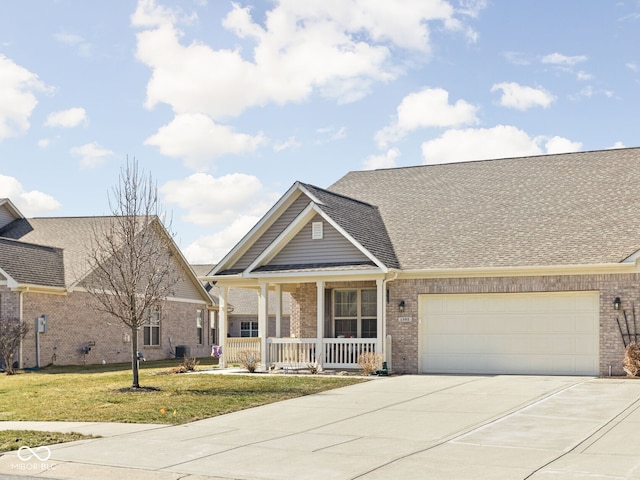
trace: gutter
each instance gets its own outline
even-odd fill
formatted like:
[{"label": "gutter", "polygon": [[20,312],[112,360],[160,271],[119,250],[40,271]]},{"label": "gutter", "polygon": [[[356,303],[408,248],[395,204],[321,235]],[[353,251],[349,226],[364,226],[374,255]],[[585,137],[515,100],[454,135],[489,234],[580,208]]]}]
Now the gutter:
[{"label": "gutter", "polygon": [[401,279],[428,278],[455,278],[478,277],[502,277],[568,275],[605,274],[627,274],[640,272],[638,261],[634,262],[567,265],[533,266],[503,267],[492,267],[437,269],[418,269],[401,271],[397,278]]}]

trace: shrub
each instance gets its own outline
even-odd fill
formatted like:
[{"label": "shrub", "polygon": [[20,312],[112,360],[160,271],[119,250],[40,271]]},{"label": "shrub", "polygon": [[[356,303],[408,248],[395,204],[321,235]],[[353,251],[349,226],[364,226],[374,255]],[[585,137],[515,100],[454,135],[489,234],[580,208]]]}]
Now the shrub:
[{"label": "shrub", "polygon": [[624,370],[629,376],[636,377],[640,371],[640,344],[633,342],[626,347],[624,360],[623,365]]},{"label": "shrub", "polygon": [[260,363],[260,353],[256,351],[252,350],[243,350],[238,353],[237,358],[239,363],[250,373],[254,373],[259,365]]},{"label": "shrub", "polygon": [[364,375],[370,375],[374,373],[381,368],[382,362],[382,358],[381,354],[376,353],[372,352],[366,352],[359,355],[358,359],[358,363],[362,369]]},{"label": "shrub", "polygon": [[196,371],[196,368],[200,361],[196,358],[189,358],[185,356],[182,364],[175,367],[170,370],[170,373],[186,373],[192,371]]}]

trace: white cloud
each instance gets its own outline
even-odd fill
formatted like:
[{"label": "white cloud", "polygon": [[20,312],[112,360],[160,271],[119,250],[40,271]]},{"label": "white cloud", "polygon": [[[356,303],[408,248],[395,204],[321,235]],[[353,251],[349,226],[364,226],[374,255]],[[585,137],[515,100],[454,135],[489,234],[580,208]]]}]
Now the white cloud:
[{"label": "white cloud", "polygon": [[316,142],[321,144],[328,143],[340,140],[346,138],[346,133],[347,131],[345,126],[336,127],[334,126],[329,126],[325,127],[317,128],[316,133],[318,133],[320,137]]},{"label": "white cloud", "polygon": [[8,198],[13,202],[23,215],[30,217],[57,210],[61,207],[61,204],[51,196],[39,191],[35,190],[27,192],[19,181],[13,177],[6,176],[0,174],[0,191],[3,197]]},{"label": "white cloud", "polygon": [[569,67],[574,66],[587,60],[587,57],[583,55],[573,56],[568,56],[557,52],[550,54],[546,55],[541,59],[542,63],[555,65]]},{"label": "white cloud", "polygon": [[517,65],[525,66],[530,64],[531,62],[528,56],[521,52],[507,51],[502,54],[508,62]]},{"label": "white cloud", "polygon": [[292,136],[283,141],[275,144],[273,148],[274,151],[278,152],[286,150],[295,150],[299,148],[302,144],[301,142],[297,140],[294,136]]},{"label": "white cloud", "polygon": [[166,183],[159,189],[166,201],[177,205],[187,212],[184,219],[189,222],[197,225],[220,226],[232,223],[236,218],[248,215],[253,217],[263,215],[279,197],[279,194],[268,192],[257,177],[251,175],[236,173],[218,177],[203,173],[196,173],[182,180],[174,180]]},{"label": "white cloud", "polygon": [[593,79],[593,75],[583,71],[579,71],[576,75],[577,79],[581,81],[586,81],[591,80]]},{"label": "white cloud", "polygon": [[562,137],[555,136],[545,141],[545,150],[547,154],[565,153],[570,152],[575,152],[579,151],[582,147],[582,142],[574,142]]},{"label": "white cloud", "polygon": [[161,186],[159,190],[167,203],[172,203],[186,211],[184,220],[194,224],[223,229],[198,239],[182,250],[191,263],[215,263],[220,259],[246,234],[280,197],[279,193],[268,191],[255,176],[237,173],[217,177],[202,173],[196,173],[182,180],[170,181]]},{"label": "white cloud", "polygon": [[260,217],[246,215],[237,218],[224,229],[208,236],[202,236],[182,250],[190,263],[195,264],[206,264],[219,262],[251,229],[258,221]]},{"label": "white cloud", "polygon": [[114,154],[115,153],[110,150],[102,148],[96,141],[92,143],[86,144],[79,147],[74,147],[69,151],[72,155],[81,157],[80,164],[81,168],[93,168],[98,166],[106,161],[106,158]]},{"label": "white cloud", "polygon": [[626,147],[622,141],[617,141],[611,147],[607,147],[610,149],[615,149],[626,148]]},{"label": "white cloud", "polygon": [[88,118],[85,109],[80,107],[75,107],[69,109],[50,113],[45,120],[45,126],[52,127],[63,127],[68,128],[75,127],[81,124],[88,125]]},{"label": "white cloud", "polygon": [[388,144],[399,140],[412,131],[423,127],[447,127],[473,124],[478,122],[476,115],[477,108],[463,100],[458,100],[453,104],[449,104],[449,95],[446,90],[439,88],[426,88],[420,91],[409,94],[403,99],[397,109],[397,117],[394,123],[382,129],[374,135],[379,148],[387,148]]},{"label": "white cloud", "polygon": [[535,88],[521,85],[514,82],[503,82],[492,85],[491,92],[501,91],[502,95],[500,99],[500,105],[506,107],[524,111],[534,107],[539,107],[548,108],[556,98],[550,93],[541,87]]},{"label": "white cloud", "polygon": [[400,155],[399,149],[395,148],[390,148],[386,153],[378,155],[372,155],[366,158],[363,163],[363,169],[368,170],[387,168],[392,168],[397,166],[396,160]]},{"label": "white cloud", "polygon": [[264,24],[254,21],[249,8],[235,4],[223,21],[223,26],[238,37],[255,43],[251,59],[244,58],[241,50],[215,49],[197,40],[187,45],[181,44],[182,33],[176,27],[181,17],[180,12],[157,5],[154,0],[141,0],[132,18],[133,25],[144,29],[137,34],[137,58],[153,70],[147,86],[147,106],[151,108],[159,103],[168,103],[177,114],[198,111],[208,114],[215,120],[238,115],[248,108],[272,103],[281,104],[305,100],[315,91],[325,96],[342,101],[354,101],[367,94],[372,82],[393,80],[401,73],[400,67],[391,63],[390,46],[426,53],[430,50],[430,26],[433,21],[450,31],[459,31],[463,27],[450,3],[442,0],[407,0],[400,9],[393,2],[375,2],[368,0],[280,0],[266,13]]},{"label": "white cloud", "polygon": [[254,152],[261,145],[267,142],[262,132],[255,136],[235,132],[230,126],[216,124],[209,116],[199,113],[177,115],[170,123],[160,128],[158,132],[145,140],[145,145],[157,146],[163,155],[184,159],[186,165],[194,169],[207,169],[212,160],[220,156],[229,154],[240,155]]},{"label": "white cloud", "polygon": [[6,138],[17,136],[25,133],[30,127],[29,119],[37,103],[36,92],[50,90],[44,83],[39,80],[38,76],[4,56],[0,53],[0,142]]},{"label": "white cloud", "polygon": [[81,36],[74,34],[63,32],[52,35],[54,39],[64,44],[75,48],[79,56],[83,57],[87,57],[91,56],[93,49],[93,45],[89,42],[88,42]]},{"label": "white cloud", "polygon": [[626,67],[634,72],[636,72],[640,71],[640,67],[637,63],[633,62],[629,62],[625,64]]},{"label": "white cloud", "polygon": [[513,126],[498,125],[492,128],[480,129],[449,130],[438,138],[422,143],[423,163],[428,164],[433,164],[509,157],[532,156],[547,153],[573,152],[581,149],[581,144],[577,142],[572,142],[561,137],[531,137],[525,132]]},{"label": "white cloud", "polygon": [[[428,57],[431,47],[430,32],[432,28],[452,32],[464,32],[470,39],[474,33],[464,22],[487,6],[483,0],[467,0],[458,11],[446,0],[405,0],[401,8],[392,2],[365,0],[277,0],[258,22],[253,19],[250,8],[234,3],[222,23],[223,27],[237,37],[242,45],[254,45],[251,50],[215,48],[199,40],[185,43],[179,25],[195,21],[197,16],[160,5],[154,0],[139,0],[135,13],[131,17],[132,26],[138,27],[136,58],[151,69],[151,76],[147,84],[145,106],[150,109],[161,103],[169,105],[176,115],[205,115],[212,121],[210,128],[201,128],[197,140],[195,131],[189,136],[196,147],[188,148],[174,135],[178,126],[171,122],[146,141],[160,147],[163,154],[186,158],[188,164],[200,168],[219,155],[255,149],[263,139],[232,132],[230,127],[221,127],[218,123],[240,115],[249,108],[303,102],[315,93],[343,104],[356,101],[367,95],[375,83],[391,81],[403,73],[404,66],[394,62],[390,49],[404,49],[419,55],[421,61]],[[227,145],[202,136],[215,126],[231,144]]]}]

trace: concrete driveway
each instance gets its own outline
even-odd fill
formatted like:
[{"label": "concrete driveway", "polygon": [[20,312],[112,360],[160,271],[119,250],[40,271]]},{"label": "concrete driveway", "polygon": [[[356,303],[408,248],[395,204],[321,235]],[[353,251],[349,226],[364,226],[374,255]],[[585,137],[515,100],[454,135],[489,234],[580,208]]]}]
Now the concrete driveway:
[{"label": "concrete driveway", "polygon": [[173,479],[227,478],[238,479],[466,479],[581,479],[592,476],[603,479],[640,478],[640,380],[600,379],[578,377],[492,376],[402,376],[376,379],[366,383],[179,426],[129,428],[120,433],[117,426],[102,426],[108,437],[51,447],[52,457],[39,467],[21,470],[16,452],[0,456],[0,475],[36,475],[40,478],[99,478]]}]

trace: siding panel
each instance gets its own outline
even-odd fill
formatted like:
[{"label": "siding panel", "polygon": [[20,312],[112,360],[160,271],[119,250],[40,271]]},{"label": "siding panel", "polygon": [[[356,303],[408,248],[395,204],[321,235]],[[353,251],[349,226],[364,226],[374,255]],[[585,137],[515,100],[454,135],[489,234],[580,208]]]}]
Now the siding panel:
[{"label": "siding panel", "polygon": [[[315,216],[272,260],[268,265],[288,265],[322,263],[342,263],[365,262],[370,260],[339,232],[319,216]],[[312,222],[323,222],[323,238],[319,240],[312,240]]]},{"label": "siding panel", "polygon": [[310,202],[310,199],[305,195],[300,195],[292,204],[267,230],[245,253],[231,268],[247,268],[262,252],[285,229]]}]

